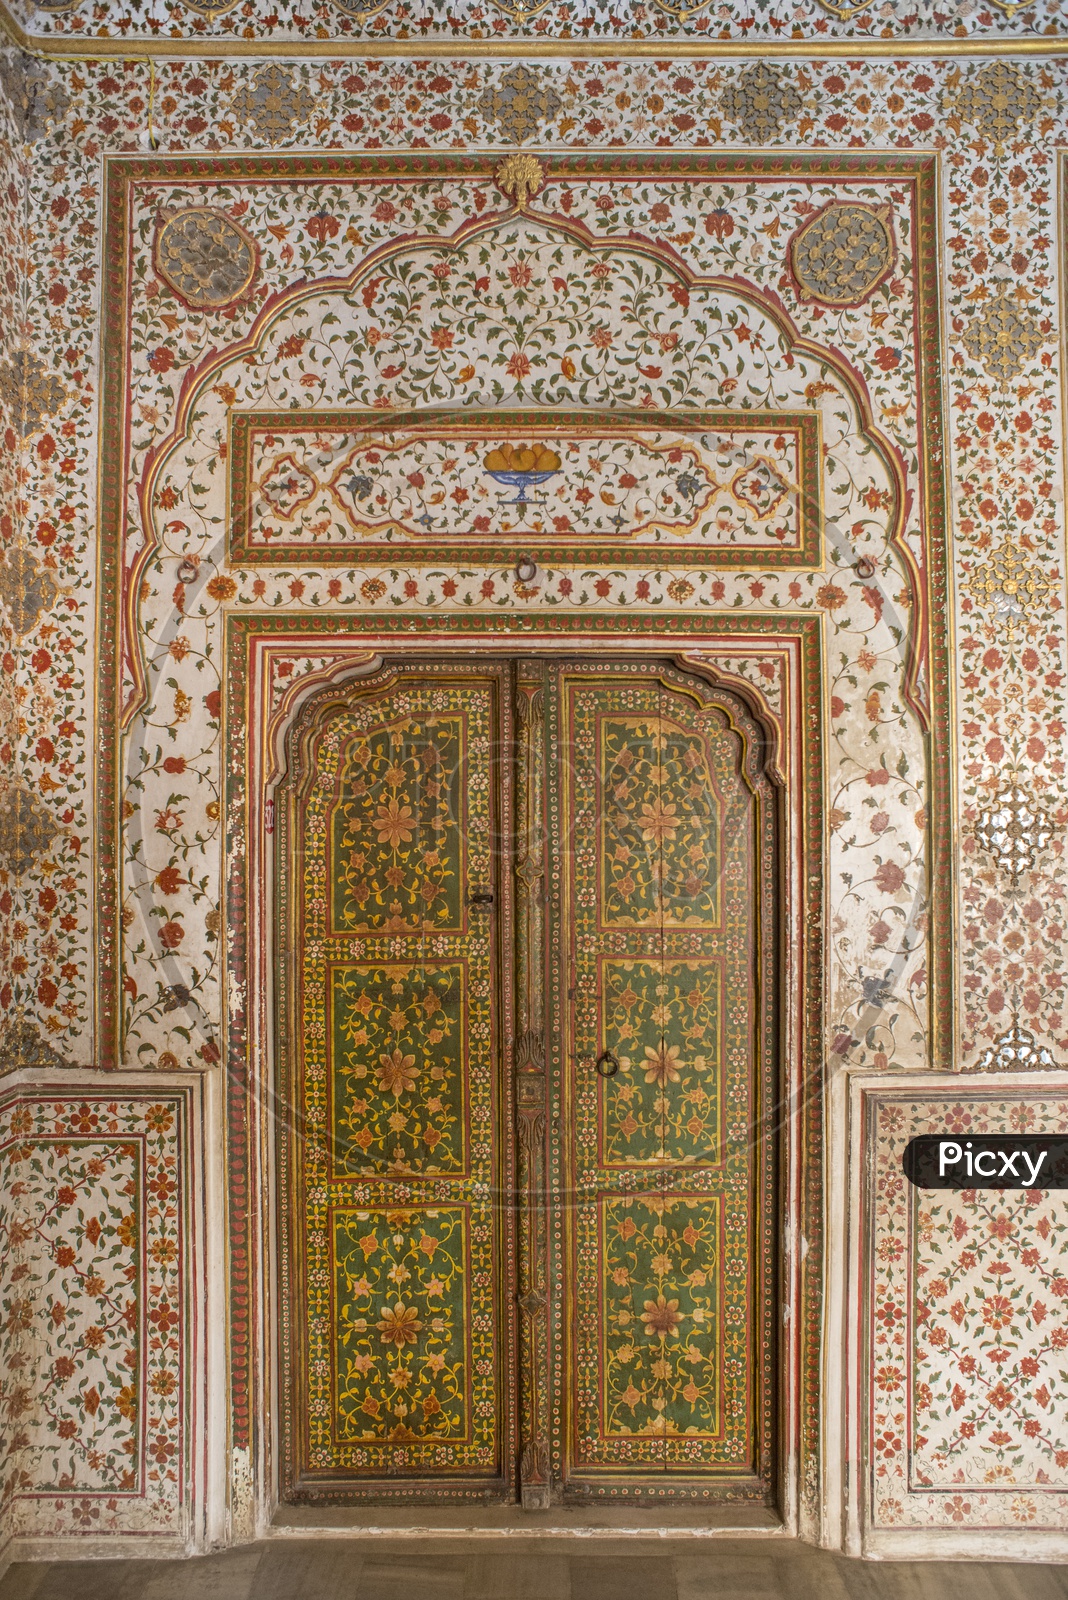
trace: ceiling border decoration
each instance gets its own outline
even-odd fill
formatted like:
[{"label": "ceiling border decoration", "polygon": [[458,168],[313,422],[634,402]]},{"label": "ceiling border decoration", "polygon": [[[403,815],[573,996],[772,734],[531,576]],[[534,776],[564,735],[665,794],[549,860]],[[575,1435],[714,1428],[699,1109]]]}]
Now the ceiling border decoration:
[{"label": "ceiling border decoration", "polygon": [[590,40],[531,37],[476,39],[259,39],[196,35],[154,38],[30,34],[0,0],[0,35],[28,55],[41,58],[127,61],[143,58],[174,58],[283,57],[291,60],[381,58],[457,59],[562,58],[578,61],[600,58],[751,59],[757,49],[761,58],[872,59],[988,58],[992,57],[1053,58],[1068,56],[1068,38],[1063,35],[1011,37],[976,34],[965,37],[815,38],[761,39],[758,46],[746,39],[675,38]]}]

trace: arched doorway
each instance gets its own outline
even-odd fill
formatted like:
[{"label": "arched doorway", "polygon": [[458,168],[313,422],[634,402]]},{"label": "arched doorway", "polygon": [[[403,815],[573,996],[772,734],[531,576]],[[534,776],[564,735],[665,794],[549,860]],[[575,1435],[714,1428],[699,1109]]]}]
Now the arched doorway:
[{"label": "arched doorway", "polygon": [[776,973],[780,965],[776,795],[764,771],[762,734],[739,697],[669,660],[542,657],[427,660],[408,657],[308,703],[291,734],[278,830],[281,1121],[279,1229],[283,1312],[284,1499],[585,1503],[592,1500],[771,1503],[776,1499],[777,1091]]}]

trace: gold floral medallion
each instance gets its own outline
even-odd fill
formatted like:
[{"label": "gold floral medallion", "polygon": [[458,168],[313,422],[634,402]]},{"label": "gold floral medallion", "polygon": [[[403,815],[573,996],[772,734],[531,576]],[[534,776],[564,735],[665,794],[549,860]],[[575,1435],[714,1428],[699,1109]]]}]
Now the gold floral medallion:
[{"label": "gold floral medallion", "polygon": [[830,306],[858,305],[870,296],[892,270],[894,259],[894,242],[888,210],[859,203],[832,203],[824,208],[795,234],[790,247],[790,259],[795,279],[805,297]]},{"label": "gold floral medallion", "polygon": [[233,303],[248,291],[256,275],[258,259],[255,243],[245,229],[222,211],[209,207],[192,207],[167,217],[160,226],[155,241],[155,267],[158,274],[188,306],[198,309],[220,309]]}]

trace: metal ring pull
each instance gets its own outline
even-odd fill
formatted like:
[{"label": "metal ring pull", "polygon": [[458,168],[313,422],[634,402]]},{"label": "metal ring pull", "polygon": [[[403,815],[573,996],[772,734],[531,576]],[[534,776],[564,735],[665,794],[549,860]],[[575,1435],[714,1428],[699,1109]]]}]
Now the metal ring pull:
[{"label": "metal ring pull", "polygon": [[605,1050],[597,1059],[595,1063],[595,1070],[603,1077],[607,1078],[615,1075],[620,1069],[620,1063],[611,1051]]}]

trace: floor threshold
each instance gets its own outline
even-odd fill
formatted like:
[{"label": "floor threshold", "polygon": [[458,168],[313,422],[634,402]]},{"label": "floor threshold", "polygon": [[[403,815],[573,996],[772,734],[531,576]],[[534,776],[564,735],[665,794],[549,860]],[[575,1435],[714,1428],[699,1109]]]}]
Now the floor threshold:
[{"label": "floor threshold", "polygon": [[556,1507],[544,1512],[527,1513],[518,1507],[453,1508],[328,1507],[286,1507],[276,1514],[266,1536],[270,1538],[305,1537],[317,1533],[333,1536],[408,1538],[444,1537],[599,1538],[784,1538],[789,1536],[779,1514],[754,1508],[640,1508]]}]

